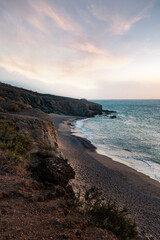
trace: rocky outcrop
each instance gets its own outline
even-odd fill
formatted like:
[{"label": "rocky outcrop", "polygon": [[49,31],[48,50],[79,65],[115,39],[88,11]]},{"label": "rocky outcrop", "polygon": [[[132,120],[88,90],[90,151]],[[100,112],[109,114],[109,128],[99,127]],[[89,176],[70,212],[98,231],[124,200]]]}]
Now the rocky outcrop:
[{"label": "rocky outcrop", "polygon": [[107,116],[111,114],[116,113],[116,111],[104,110],[102,110],[102,114],[108,115]]},{"label": "rocky outcrop", "polygon": [[37,170],[37,174],[41,182],[42,182],[45,184],[47,182],[52,183],[55,185],[59,185],[63,187],[66,187],[68,184],[70,179],[74,179],[75,175],[75,173],[71,167],[67,162],[67,160],[59,157],[57,157],[53,152],[52,156],[48,157],[48,152],[46,156],[47,157],[40,158],[41,160],[38,165]]},{"label": "rocky outcrop", "polygon": [[90,102],[84,99],[77,99],[65,97],[63,97],[47,94],[42,94],[35,92],[26,90],[21,88],[13,87],[13,86],[2,83],[0,83],[0,111],[5,112],[3,111],[12,112],[18,112],[27,109],[33,108],[37,108],[47,113],[55,113],[69,115],[90,117],[95,115],[98,114],[102,114],[102,106],[99,104],[95,104],[97,103]]},{"label": "rocky outcrop", "polygon": [[110,119],[114,119],[117,118],[116,115],[112,115],[114,116],[110,116]]},{"label": "rocky outcrop", "polygon": [[42,112],[41,110],[37,109],[30,109],[17,113],[13,113],[1,112],[0,115],[0,119],[12,120],[20,130],[23,134],[31,136],[37,144],[43,146],[43,145],[47,145],[56,146],[57,144],[57,135],[56,130],[54,124],[54,122],[49,115]]}]

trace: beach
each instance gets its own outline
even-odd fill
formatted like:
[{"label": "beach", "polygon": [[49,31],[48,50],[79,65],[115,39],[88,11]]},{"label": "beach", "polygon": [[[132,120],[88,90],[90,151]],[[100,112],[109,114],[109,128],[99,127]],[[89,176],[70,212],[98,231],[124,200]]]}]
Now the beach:
[{"label": "beach", "polygon": [[75,169],[76,176],[72,183],[74,190],[83,192],[87,188],[94,186],[101,188],[106,199],[113,199],[121,207],[127,206],[129,214],[137,223],[140,232],[145,232],[147,236],[154,237],[153,239],[160,239],[160,183],[137,171],[127,166],[112,160],[111,158],[101,155],[97,153],[94,146],[87,140],[83,138],[75,136],[71,134],[70,125],[77,117],[66,116],[55,114],[50,114],[54,120],[58,135],[58,144],[60,149],[68,160],[69,164]]}]

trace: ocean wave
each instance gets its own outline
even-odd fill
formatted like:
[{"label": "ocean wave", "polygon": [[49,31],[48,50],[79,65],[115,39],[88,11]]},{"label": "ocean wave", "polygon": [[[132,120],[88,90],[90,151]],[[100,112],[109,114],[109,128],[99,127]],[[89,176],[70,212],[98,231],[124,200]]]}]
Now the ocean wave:
[{"label": "ocean wave", "polygon": [[76,121],[75,126],[74,132],[72,134],[79,136],[84,137],[91,141],[91,142],[97,149],[97,153],[105,155],[113,159],[113,161],[116,161],[126,165],[150,177],[155,180],[160,182],[160,164],[157,163],[152,161],[146,160],[143,159],[149,159],[148,155],[138,153],[134,152],[130,149],[121,149],[121,148],[114,145],[109,144],[109,145],[106,144],[106,140],[101,132],[94,135],[93,131],[92,134],[85,128],[84,122],[90,121],[90,119],[82,119],[84,120],[80,120]]},{"label": "ocean wave", "polygon": [[160,101],[133,101],[122,100],[120,101],[116,100],[110,101],[105,100],[103,101],[94,101],[103,105],[103,109],[109,109],[117,111],[117,118],[113,120],[103,115],[81,120],[78,120],[75,124],[76,131],[78,132],[91,141],[92,144],[96,146],[98,151],[110,157],[115,160],[135,169],[138,171],[143,173],[160,182],[160,144],[158,140],[160,137],[159,122],[158,120],[160,116]]}]

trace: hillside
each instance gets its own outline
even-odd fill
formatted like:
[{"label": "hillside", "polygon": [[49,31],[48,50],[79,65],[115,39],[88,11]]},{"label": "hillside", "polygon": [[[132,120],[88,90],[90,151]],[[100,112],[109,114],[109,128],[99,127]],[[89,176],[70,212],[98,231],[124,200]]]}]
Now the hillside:
[{"label": "hillside", "polygon": [[102,106],[99,104],[95,104],[97,103],[90,102],[84,99],[77,99],[46,94],[42,94],[9,85],[8,84],[0,83],[0,111],[5,111],[9,112],[16,111],[20,111],[24,109],[35,108],[37,108],[47,113],[55,113],[68,115],[89,117],[93,116],[97,114],[102,114]]}]

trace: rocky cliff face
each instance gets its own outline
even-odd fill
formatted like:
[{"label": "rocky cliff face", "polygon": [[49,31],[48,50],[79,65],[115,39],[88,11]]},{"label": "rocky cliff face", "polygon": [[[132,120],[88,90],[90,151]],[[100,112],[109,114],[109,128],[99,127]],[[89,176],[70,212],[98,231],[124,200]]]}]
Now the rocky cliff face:
[{"label": "rocky cliff face", "polygon": [[[102,239],[117,240],[113,235],[104,230],[89,226],[88,220],[81,215],[71,210],[75,197],[72,187],[69,184],[69,180],[75,177],[75,173],[71,166],[67,163],[67,160],[59,150],[57,143],[57,135],[54,122],[49,115],[40,110],[41,108],[47,112],[54,111],[69,114],[82,114],[89,116],[99,110],[99,106],[93,105],[84,100],[85,103],[69,100],[63,100],[60,98],[54,105],[54,101],[50,101],[50,97],[43,97],[39,96],[34,93],[9,87],[2,84],[0,90],[0,178],[0,211],[1,225],[0,227],[1,239],[13,239],[17,240],[22,239],[78,239]],[[24,149],[24,143],[26,147],[27,136],[32,139],[30,148]],[[27,151],[27,155],[22,153],[22,149]]]},{"label": "rocky cliff face", "polygon": [[42,112],[41,110],[37,109],[29,109],[24,111],[16,113],[11,113],[1,112],[0,115],[0,119],[4,119],[13,121],[23,134],[30,136],[31,136],[38,145],[47,145],[56,146],[57,144],[57,135],[56,130],[54,124],[54,122],[49,115]]},{"label": "rocky cliff face", "polygon": [[59,97],[47,95],[43,95],[22,89],[16,88],[0,83],[0,213],[1,223],[0,227],[1,239],[13,239],[17,240],[22,239],[76,239],[74,240],[83,239],[100,239],[117,240],[117,238],[107,231],[89,225],[89,221],[81,215],[72,211],[75,195],[72,188],[69,184],[70,179],[73,179],[75,175],[74,171],[58,148],[57,141],[57,135],[54,122],[47,113],[54,112],[64,114],[72,115],[91,116],[101,112],[101,106],[84,100],[79,100]]},{"label": "rocky cliff face", "polygon": [[20,111],[24,109],[35,108],[41,109],[43,111],[47,113],[55,113],[69,115],[84,116],[89,117],[93,116],[97,114],[102,114],[102,106],[99,104],[93,103],[88,101],[84,99],[75,99],[66,97],[62,97],[53,95],[46,94],[42,94],[35,92],[29,91],[24,89],[11,86],[6,84],[0,83],[0,111]]}]

